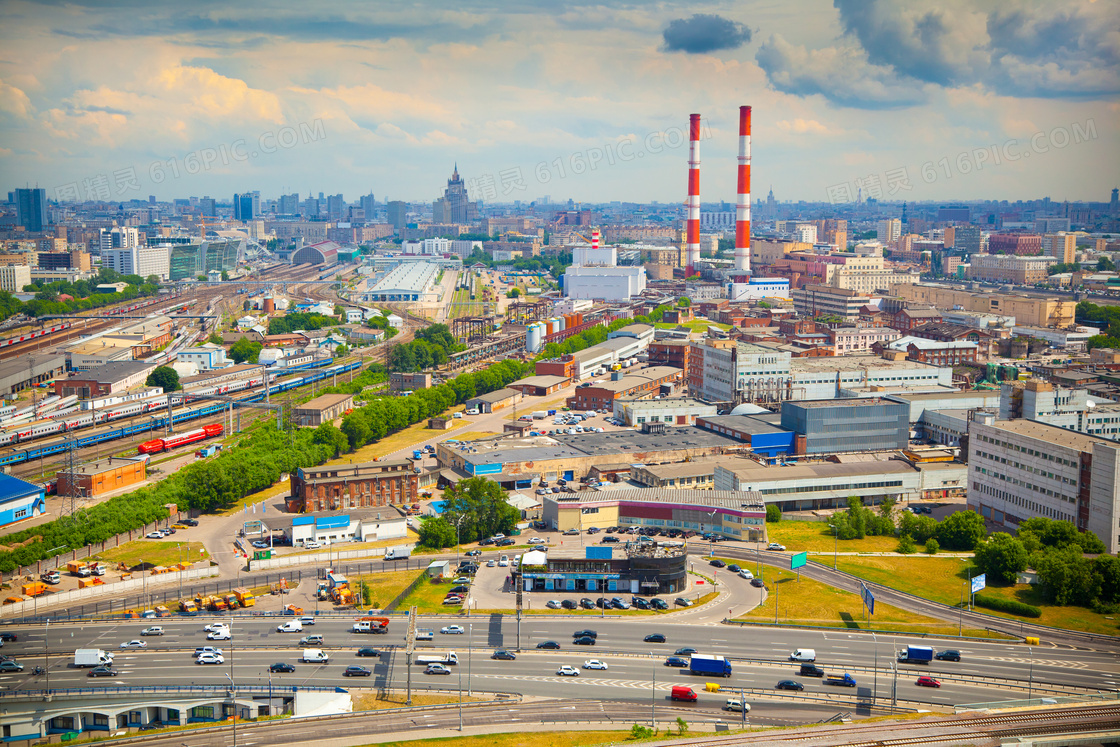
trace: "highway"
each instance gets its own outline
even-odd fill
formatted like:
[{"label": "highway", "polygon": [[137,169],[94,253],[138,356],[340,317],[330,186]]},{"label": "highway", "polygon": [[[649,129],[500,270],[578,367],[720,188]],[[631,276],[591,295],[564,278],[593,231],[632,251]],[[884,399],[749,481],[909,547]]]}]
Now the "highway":
[{"label": "highway", "polygon": [[[839,630],[815,631],[686,625],[662,619],[599,619],[587,616],[524,616],[521,625],[521,651],[516,661],[490,660],[494,648],[517,649],[517,622],[511,614],[473,617],[424,618],[420,626],[437,628],[453,622],[470,628],[469,634],[435,636],[435,642],[419,645],[416,650],[454,650],[459,654],[461,675],[476,689],[536,696],[649,702],[652,683],[656,677],[658,699],[674,684],[688,684],[702,691],[706,678],[663,665],[665,658],[684,645],[733,659],[733,676],[719,684],[766,691],[766,699],[788,697],[771,690],[780,678],[801,681],[807,695],[828,697],[825,708],[852,708],[876,693],[880,703],[890,701],[894,679],[890,666],[894,652],[909,643],[927,643],[939,649],[953,647],[961,652],[962,661],[898,666],[897,700],[941,706],[1026,697],[1030,678],[1034,697],[1086,689],[1118,690],[1120,663],[1112,653],[1034,646],[1030,656],[1022,644],[973,641],[941,645],[901,635],[869,635]],[[49,646],[44,646],[45,626],[5,628],[19,638],[4,645],[2,652],[25,665],[25,673],[0,674],[0,689],[43,689],[48,677],[30,675],[31,668],[49,661],[49,688],[140,686],[175,684],[219,685],[230,675],[243,685],[269,685],[268,666],[279,661],[294,664],[296,673],[272,675],[273,685],[344,685],[404,689],[407,678],[401,622],[387,636],[349,633],[352,617],[322,618],[299,634],[276,633],[277,618],[233,619],[233,641],[207,642],[203,629],[208,617],[49,625]],[[797,647],[817,649],[817,663],[830,675],[850,671],[859,683],[857,688],[827,687],[817,678],[798,676],[798,666],[786,659]],[[91,678],[71,665],[76,648],[101,648],[115,652],[118,678]],[[299,663],[301,636],[319,633],[332,660],[323,665]],[[457,688],[460,670],[449,676],[425,676],[420,665],[413,665],[413,687]],[[591,657],[607,661],[608,671],[582,671],[579,677],[556,677],[555,670],[564,663],[579,667]],[[194,648],[210,644],[222,648],[227,660],[224,665],[198,665],[193,662]],[[599,634],[596,646],[571,646],[571,633],[586,626]],[[346,666],[357,663],[373,669],[371,678],[352,679],[341,676]],[[916,686],[916,677],[927,674],[943,680],[940,690]],[[719,707],[726,695],[701,693],[701,707]],[[141,638],[140,631],[152,623],[162,625],[166,635]],[[382,649],[381,658],[355,656],[361,645]],[[122,641],[144,639],[145,650],[119,650]],[[560,651],[537,651],[536,644],[549,639],[561,643]],[[642,637],[655,632],[666,635],[666,644],[644,643]]]}]

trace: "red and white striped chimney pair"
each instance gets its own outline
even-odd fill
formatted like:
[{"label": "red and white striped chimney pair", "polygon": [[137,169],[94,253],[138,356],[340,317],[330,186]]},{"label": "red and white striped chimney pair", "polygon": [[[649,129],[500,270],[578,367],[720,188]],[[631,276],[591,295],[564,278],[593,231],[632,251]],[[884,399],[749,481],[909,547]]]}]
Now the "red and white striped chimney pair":
[{"label": "red and white striped chimney pair", "polygon": [[[750,162],[751,106],[740,106],[736,217],[735,269],[745,274],[750,273]],[[686,274],[690,276],[697,273],[700,259],[700,220],[699,155],[700,114],[691,114],[690,119],[690,137],[688,191],[686,233]]]}]

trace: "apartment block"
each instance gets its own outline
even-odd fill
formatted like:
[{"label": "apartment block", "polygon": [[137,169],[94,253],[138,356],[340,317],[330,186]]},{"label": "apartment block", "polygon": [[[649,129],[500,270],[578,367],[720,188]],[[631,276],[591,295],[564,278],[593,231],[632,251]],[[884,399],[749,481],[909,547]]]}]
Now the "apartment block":
[{"label": "apartment block", "polygon": [[974,254],[971,259],[969,274],[970,279],[992,282],[1009,283],[1020,285],[1033,285],[1046,282],[1049,267],[1060,260],[1052,256],[1021,256],[1002,254]]}]

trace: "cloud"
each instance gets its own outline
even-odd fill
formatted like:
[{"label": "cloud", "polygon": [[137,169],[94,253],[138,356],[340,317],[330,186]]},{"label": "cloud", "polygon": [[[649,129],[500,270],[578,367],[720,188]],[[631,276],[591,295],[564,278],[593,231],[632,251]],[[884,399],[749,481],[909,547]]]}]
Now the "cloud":
[{"label": "cloud", "polygon": [[961,6],[924,10],[898,6],[889,0],[834,0],[844,31],[858,40],[871,63],[891,68],[897,73],[923,81],[945,85],[974,82],[988,63],[984,14],[969,11]]},{"label": "cloud", "polygon": [[910,106],[923,102],[926,98],[924,87],[917,81],[899,76],[890,68],[871,64],[860,49],[831,47],[819,50],[808,50],[804,47],[792,45],[779,35],[773,35],[759,49],[755,59],[767,75],[770,83],[776,90],[800,96],[821,95],[830,101],[843,106],[870,109],[889,109]]},{"label": "cloud", "polygon": [[713,14],[695,14],[689,18],[672,20],[663,31],[663,50],[668,51],[679,51],[691,54],[702,54],[724,49],[735,49],[749,42],[752,35],[751,30],[742,24]]},{"label": "cloud", "polygon": [[832,130],[816,120],[810,119],[796,118],[792,120],[780,120],[775,122],[775,126],[780,130],[791,132],[797,134],[831,134]]},{"label": "cloud", "polygon": [[0,112],[5,112],[24,120],[31,116],[33,109],[30,99],[24,91],[1,80],[0,81]]}]

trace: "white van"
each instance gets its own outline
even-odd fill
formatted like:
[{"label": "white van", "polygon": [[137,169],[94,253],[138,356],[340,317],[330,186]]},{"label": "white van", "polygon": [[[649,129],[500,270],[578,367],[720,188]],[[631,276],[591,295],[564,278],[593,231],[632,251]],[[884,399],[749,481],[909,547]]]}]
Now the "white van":
[{"label": "white van", "polygon": [[298,619],[292,619],[294,620],[289,620],[277,626],[277,632],[284,633],[303,632],[303,623]]},{"label": "white van", "polygon": [[803,649],[799,648],[792,653],[789,658],[791,661],[808,662],[815,662],[816,656],[815,650],[807,648]]},{"label": "white van", "polygon": [[500,555],[498,566],[503,567],[509,567],[509,557],[506,555]]},{"label": "white van", "polygon": [[328,654],[321,649],[315,648],[303,649],[301,661],[307,663],[324,663],[328,662]]}]

